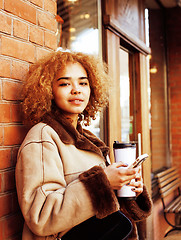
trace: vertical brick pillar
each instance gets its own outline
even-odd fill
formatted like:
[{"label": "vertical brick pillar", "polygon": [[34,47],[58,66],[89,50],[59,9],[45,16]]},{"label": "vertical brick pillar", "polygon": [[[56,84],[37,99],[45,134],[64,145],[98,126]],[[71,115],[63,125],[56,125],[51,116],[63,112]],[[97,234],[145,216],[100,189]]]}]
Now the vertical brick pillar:
[{"label": "vertical brick pillar", "polygon": [[171,142],[171,148],[172,164],[180,168],[180,174],[181,172],[181,25],[180,27],[181,19],[181,7],[176,7],[178,8],[167,9],[166,13],[167,19],[167,32],[168,40],[167,38],[168,46],[168,62],[169,66],[168,71],[169,82],[170,98],[170,122],[171,130],[170,134]]},{"label": "vertical brick pillar", "polygon": [[26,133],[26,130],[22,123],[21,108],[21,98],[20,93],[25,74],[28,70],[30,65],[47,53],[53,51],[57,48],[57,42],[56,38],[57,24],[55,19],[56,13],[56,0],[0,0],[0,239],[4,240],[9,239],[21,239],[20,235],[22,230],[22,225],[23,223],[17,200],[15,184],[15,170],[17,151]]},{"label": "vertical brick pillar", "polygon": [[167,131],[166,130],[167,126],[166,117],[165,110],[166,112],[165,92],[164,87],[164,80],[165,76],[164,75],[165,53],[164,32],[164,28],[163,15],[162,10],[155,9],[149,11],[150,31],[150,41],[151,53],[150,68],[156,68],[158,72],[150,74],[151,99],[151,137],[152,159],[152,171],[155,171],[161,168],[167,164],[167,148],[166,135]]}]

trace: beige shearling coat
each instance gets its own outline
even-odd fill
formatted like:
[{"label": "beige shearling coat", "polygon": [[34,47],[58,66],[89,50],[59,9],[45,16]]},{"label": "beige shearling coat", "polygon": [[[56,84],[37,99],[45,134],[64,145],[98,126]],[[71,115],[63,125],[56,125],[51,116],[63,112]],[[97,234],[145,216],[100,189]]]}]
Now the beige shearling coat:
[{"label": "beige shearling coat", "polygon": [[[19,204],[25,221],[22,240],[41,240],[60,239],[69,230],[76,225],[89,218],[95,215],[100,219],[118,210],[120,206],[116,197],[103,170],[106,165],[105,159],[103,155],[107,154],[107,148],[102,141],[101,141],[88,131],[84,131],[79,125],[78,130],[74,129],[71,123],[55,112],[47,115],[43,121],[31,128],[21,146],[19,150],[16,168],[16,182]],[[144,205],[144,212],[142,218],[146,217],[150,211],[149,202],[147,212]]]}]

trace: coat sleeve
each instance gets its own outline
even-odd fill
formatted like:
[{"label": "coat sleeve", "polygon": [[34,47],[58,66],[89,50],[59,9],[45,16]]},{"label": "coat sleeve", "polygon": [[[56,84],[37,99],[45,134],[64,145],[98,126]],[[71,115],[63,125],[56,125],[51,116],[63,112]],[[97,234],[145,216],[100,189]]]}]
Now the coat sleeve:
[{"label": "coat sleeve", "polygon": [[119,210],[119,206],[117,198],[115,194],[110,185],[110,183],[103,169],[99,166],[95,166],[89,170],[82,173],[79,177],[80,181],[85,185],[85,187],[89,194],[94,208],[96,210],[96,214],[97,218],[103,218],[112,213],[118,210]]},{"label": "coat sleeve", "polygon": [[[46,236],[66,231],[85,220],[97,214],[99,216],[104,216],[118,210],[119,205],[114,197],[111,189],[108,184],[106,177],[101,169],[94,167],[90,170],[89,179],[99,179],[99,183],[106,189],[107,193],[113,204],[105,204],[100,211],[99,206],[94,204],[94,194],[90,195],[86,188],[86,186],[83,181],[78,178],[67,185],[64,175],[64,168],[56,145],[53,141],[45,140],[40,141],[31,141],[21,148],[19,154],[16,169],[16,182],[19,204],[26,223],[30,230],[35,234],[39,236]],[[98,192],[100,203],[103,202],[100,195],[99,186],[94,186],[90,183],[88,188],[94,188],[94,192]]]},{"label": "coat sleeve", "polygon": [[126,200],[119,201],[120,203],[121,208],[125,210],[122,211],[126,211],[128,216],[132,218],[135,221],[139,221],[143,220],[148,217],[151,213],[152,207],[152,201],[149,195],[145,186],[143,186],[143,191],[137,198],[137,199],[132,201]]}]

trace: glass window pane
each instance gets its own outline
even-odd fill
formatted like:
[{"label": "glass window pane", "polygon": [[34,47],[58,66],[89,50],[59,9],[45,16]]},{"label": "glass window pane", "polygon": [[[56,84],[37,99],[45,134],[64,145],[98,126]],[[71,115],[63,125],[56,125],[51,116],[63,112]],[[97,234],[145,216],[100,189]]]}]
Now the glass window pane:
[{"label": "glass window pane", "polygon": [[57,0],[57,11],[58,15],[62,18],[64,22],[62,25],[62,31],[59,35],[59,46],[65,49],[70,49],[74,51],[78,51],[93,54],[99,54],[99,41],[98,18],[98,0],[92,0],[90,1],[86,0]]},{"label": "glass window pane", "polygon": [[131,135],[133,130],[132,127],[133,127],[132,124],[133,119],[131,119],[130,114],[130,86],[129,67],[129,53],[126,51],[122,49],[120,49],[120,98],[121,118],[121,141],[125,142],[130,141],[130,133]]}]

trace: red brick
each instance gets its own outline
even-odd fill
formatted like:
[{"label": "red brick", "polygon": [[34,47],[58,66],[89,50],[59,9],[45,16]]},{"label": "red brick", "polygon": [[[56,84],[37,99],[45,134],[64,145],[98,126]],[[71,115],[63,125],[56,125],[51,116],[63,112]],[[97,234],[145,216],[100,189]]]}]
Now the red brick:
[{"label": "red brick", "polygon": [[1,158],[0,165],[0,169],[3,169],[11,167],[11,149],[3,149],[1,150],[0,151],[0,160]]},{"label": "red brick", "polygon": [[2,81],[0,79],[0,101],[2,98]]},{"label": "red brick", "polygon": [[1,12],[0,13],[0,31],[8,34],[11,34],[11,28],[12,22],[10,17],[8,16],[7,16]]},{"label": "red brick", "polygon": [[44,42],[44,34],[43,30],[37,27],[31,26],[30,29],[30,34],[29,38],[31,42],[36,43],[43,46]]},{"label": "red brick", "polygon": [[22,112],[21,105],[19,104],[12,104],[11,108],[12,116],[12,122],[22,122],[22,117],[23,119],[22,115]]},{"label": "red brick", "polygon": [[17,157],[19,149],[19,147],[13,147],[12,152],[12,166],[15,166],[17,161]]},{"label": "red brick", "polygon": [[56,50],[57,48],[57,39],[56,35],[46,31],[45,34],[45,46],[52,49]]},{"label": "red brick", "polygon": [[180,13],[180,9],[174,8],[173,9],[169,9],[165,12],[170,16],[168,16],[169,20],[167,23],[167,29],[168,37],[167,41],[168,45],[167,47],[168,51],[168,61],[169,65],[168,68],[168,72],[170,91],[170,103],[171,101],[170,107],[171,119],[170,117],[171,123],[170,134],[172,146],[171,155],[172,160],[172,164],[179,167],[180,169],[180,162],[181,152],[180,145],[181,143],[180,138],[181,134],[180,113],[180,100],[181,100],[180,96],[181,90],[180,85],[180,81],[179,77],[181,72],[181,57],[180,38],[181,34],[180,25],[181,17]]},{"label": "red brick", "polygon": [[0,239],[3,239],[3,230],[4,226],[3,228],[4,223],[3,225],[3,220],[1,220],[0,223]]},{"label": "red brick", "polygon": [[10,104],[0,104],[0,114],[1,112],[0,117],[0,123],[10,122]]},{"label": "red brick", "polygon": [[35,61],[34,52],[35,48],[32,44],[23,42],[21,41],[10,38],[8,38],[4,36],[2,36],[1,41],[2,54],[5,55],[11,56],[16,58],[30,62],[34,62]]},{"label": "red brick", "polygon": [[11,72],[11,60],[9,60],[1,58],[0,61],[0,76],[3,77],[10,78]]},{"label": "red brick", "polygon": [[3,99],[6,100],[21,100],[21,92],[22,84],[18,82],[8,81],[4,81],[3,84]]},{"label": "red brick", "polygon": [[14,20],[13,23],[13,34],[16,38],[17,37],[27,40],[28,40],[28,26],[27,24],[23,22],[18,20]]},{"label": "red brick", "polygon": [[11,76],[13,79],[24,80],[25,76],[28,71],[29,67],[29,65],[23,62],[23,63],[19,61],[13,61],[12,66],[12,76]]},{"label": "red brick", "polygon": [[18,233],[22,231],[23,223],[23,219],[21,214],[16,214],[18,215],[14,215],[7,218],[4,222],[4,233],[5,239],[6,239],[16,234],[17,233]]},{"label": "red brick", "polygon": [[13,190],[16,188],[15,185],[15,174],[14,170],[10,170],[12,171],[8,171],[4,172],[4,182],[3,191],[5,192]]},{"label": "red brick", "polygon": [[4,135],[4,131],[3,127],[0,126],[0,145],[4,144],[3,143]]},{"label": "red brick", "polygon": [[51,52],[52,52],[52,51],[44,49],[45,48],[41,48],[37,47],[36,49],[36,53],[37,59],[38,60],[42,58]]},{"label": "red brick", "polygon": [[0,197],[0,217],[10,214],[12,209],[12,202],[11,198],[12,200],[11,194],[6,195],[6,194],[2,195]]},{"label": "red brick", "polygon": [[3,174],[4,173],[0,173],[0,194],[2,191],[2,184],[3,180],[2,182]]},{"label": "red brick", "polygon": [[55,15],[57,11],[57,5],[56,1],[52,0],[45,0],[44,5],[44,9],[49,12]]},{"label": "red brick", "polygon": [[0,8],[3,9],[3,0],[0,0]]},{"label": "red brick", "polygon": [[50,30],[56,32],[57,28],[57,23],[55,17],[52,17],[51,15],[44,12],[39,12],[38,15],[38,25],[45,28]]},{"label": "red brick", "polygon": [[30,2],[42,8],[43,8],[43,0],[30,0]]},{"label": "red brick", "polygon": [[6,146],[13,145],[17,145],[21,144],[25,136],[26,132],[26,130],[24,126],[18,125],[17,126],[13,125],[14,126],[5,126],[4,129],[4,145]]},{"label": "red brick", "polygon": [[11,13],[12,13],[17,16],[35,24],[36,24],[36,9],[32,6],[26,2],[21,0],[11,1],[13,0],[4,0],[5,2],[5,10]]},{"label": "red brick", "polygon": [[15,192],[16,193],[12,193],[12,204],[13,210],[12,208],[13,213],[20,211],[20,209],[18,201],[17,193]]}]

